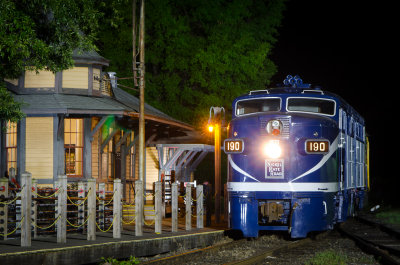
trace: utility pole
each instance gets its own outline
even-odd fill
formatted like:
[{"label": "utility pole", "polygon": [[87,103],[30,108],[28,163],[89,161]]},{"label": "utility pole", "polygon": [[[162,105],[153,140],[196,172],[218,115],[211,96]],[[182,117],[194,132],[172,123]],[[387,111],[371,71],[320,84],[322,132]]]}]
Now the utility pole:
[{"label": "utility pole", "polygon": [[[144,158],[145,150],[145,128],[144,107],[145,77],[145,43],[144,38],[145,34],[144,7],[144,0],[140,0],[140,8],[139,27],[138,52],[136,49],[137,40],[136,35],[136,0],[133,0],[132,11],[132,46],[133,50],[132,55],[133,63],[133,67],[134,85],[139,87],[139,129],[139,180],[144,181],[144,174],[145,162]],[[139,53],[139,62],[137,62],[137,56]]]},{"label": "utility pole", "polygon": [[215,203],[215,221],[218,225],[220,223],[221,207],[220,208],[221,198],[221,130],[224,122],[225,116],[225,111],[223,107],[211,107],[210,110],[209,125],[212,124],[214,132],[214,148],[215,176],[214,183],[215,191],[214,189]]},{"label": "utility pole", "polygon": [[[139,114],[139,180],[143,181],[143,185],[146,186],[144,181],[145,177],[144,178],[145,166],[145,126],[144,107],[145,99],[144,101],[145,85],[145,44],[144,40],[145,34],[145,24],[144,16],[145,8],[144,10],[145,0],[141,0],[140,13],[139,38],[140,63],[140,70],[139,75],[140,73],[139,82],[140,99]],[[145,194],[145,188],[144,191]]]},{"label": "utility pole", "polygon": [[[136,35],[136,0],[133,0],[132,9],[132,49],[133,67],[134,85],[139,87],[139,149],[139,179],[143,185],[143,190],[145,195],[145,130],[144,102],[145,84],[145,40],[144,42],[145,31],[144,6],[145,2],[144,0],[140,0],[140,8],[139,27],[138,52],[136,49],[137,40]],[[139,54],[139,62],[137,62],[137,54]]]}]

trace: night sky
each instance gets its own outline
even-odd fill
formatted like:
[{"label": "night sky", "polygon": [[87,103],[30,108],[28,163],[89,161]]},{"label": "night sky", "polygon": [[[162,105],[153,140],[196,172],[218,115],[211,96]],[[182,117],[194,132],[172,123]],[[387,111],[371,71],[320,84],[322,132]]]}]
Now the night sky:
[{"label": "night sky", "polygon": [[292,0],[287,2],[287,6],[277,42],[273,51],[272,59],[278,67],[278,74],[274,77],[272,84],[281,83],[286,75],[299,75],[305,83],[321,86],[325,90],[338,94],[354,107],[366,119],[366,125],[371,144],[371,167],[372,189],[371,199],[375,202],[383,201],[387,204],[399,204],[395,195],[400,183],[400,177],[395,170],[395,151],[397,131],[395,125],[400,123],[394,111],[396,82],[395,67],[390,63],[395,62],[393,49],[396,30],[391,31],[389,27],[396,16],[391,15],[393,8],[372,3],[351,1]]}]

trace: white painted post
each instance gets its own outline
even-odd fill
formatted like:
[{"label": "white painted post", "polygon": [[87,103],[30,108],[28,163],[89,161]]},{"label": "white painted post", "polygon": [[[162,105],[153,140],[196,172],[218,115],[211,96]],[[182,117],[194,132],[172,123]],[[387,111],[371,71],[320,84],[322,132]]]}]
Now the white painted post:
[{"label": "white painted post", "polygon": [[104,201],[106,196],[105,195],[106,188],[105,183],[99,183],[99,196],[98,196],[100,199],[98,207],[99,209],[99,216],[98,220],[99,226],[103,231],[105,228],[105,201]]},{"label": "white painted post", "polygon": [[[8,206],[9,205],[0,203],[0,234],[2,234],[3,239],[6,240],[8,231],[7,229],[8,225],[7,223],[8,219]],[[6,178],[0,178],[0,197],[8,198],[8,181],[10,181]]]},{"label": "white painted post", "polygon": [[59,218],[57,222],[57,243],[66,243],[66,237],[67,233],[66,229],[67,209],[67,176],[65,175],[59,175],[58,178],[58,185],[57,202],[58,207],[57,208],[58,214],[57,218]]},{"label": "white painted post", "polygon": [[32,185],[32,176],[30,172],[25,172],[21,174],[21,185],[22,189],[21,194],[21,213],[22,217],[21,224],[21,247],[31,247],[31,199],[32,189],[31,191]]},{"label": "white painted post", "polygon": [[161,181],[157,181],[156,183],[155,181],[155,199],[154,204],[155,202],[155,233],[161,234],[162,230],[162,214],[163,212],[162,207],[163,209],[162,200],[162,183]]},{"label": "white painted post", "polygon": [[136,220],[135,225],[135,235],[138,236],[142,236],[143,234],[143,204],[144,200],[143,196],[143,183],[140,179],[135,182],[135,216]]},{"label": "white painted post", "polygon": [[78,229],[82,229],[82,233],[85,230],[83,224],[85,221],[85,203],[83,202],[86,195],[84,182],[80,181],[78,183],[78,198],[82,198],[82,200],[79,200],[78,203],[79,204],[78,209],[78,225],[81,227]]},{"label": "white painted post", "polygon": [[[54,201],[55,213],[54,218],[57,219],[58,215],[58,203],[57,196],[55,196],[56,199]],[[60,185],[59,186],[59,182],[57,179],[53,184],[53,188],[55,191],[58,190]],[[55,226],[55,231],[57,231],[57,226]]]},{"label": "white painted post", "polygon": [[177,232],[178,230],[178,184],[176,183],[172,183],[171,202],[172,214],[171,212],[172,224],[172,232]]},{"label": "white painted post", "polygon": [[197,228],[204,228],[203,217],[203,203],[204,199],[203,190],[203,185],[197,185],[196,190],[196,199],[197,205],[196,209],[197,215]]},{"label": "white painted post", "polygon": [[121,179],[115,179],[114,182],[114,186],[113,190],[114,194],[113,203],[113,219],[114,217],[113,224],[113,238],[121,238],[121,231],[122,221],[121,217],[122,207],[121,197],[122,193],[122,188]]},{"label": "white painted post", "polygon": [[187,182],[186,190],[186,194],[185,199],[186,197],[186,231],[191,230],[191,219],[192,215],[191,210],[191,199],[192,201],[191,191],[192,185],[188,183]]},{"label": "white painted post", "polygon": [[[37,202],[36,200],[32,200],[32,214],[31,216],[32,222],[36,224],[37,222]],[[36,179],[32,179],[32,191],[34,192],[32,196],[33,198],[37,198],[37,193],[38,193],[37,189],[37,185],[38,181]],[[37,227],[35,226],[33,226],[33,237],[36,238],[37,238]]]},{"label": "white painted post", "polygon": [[87,240],[91,241],[96,240],[96,180],[94,179],[89,179],[87,180],[88,190],[88,200],[87,198],[88,204],[88,209],[87,236]]}]

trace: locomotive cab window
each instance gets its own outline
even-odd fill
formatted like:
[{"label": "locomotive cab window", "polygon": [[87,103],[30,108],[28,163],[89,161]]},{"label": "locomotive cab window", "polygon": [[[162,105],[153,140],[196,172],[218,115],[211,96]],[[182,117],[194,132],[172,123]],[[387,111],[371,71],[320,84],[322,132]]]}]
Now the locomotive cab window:
[{"label": "locomotive cab window", "polygon": [[287,105],[287,109],[288,111],[297,112],[302,112],[317,113],[331,116],[335,115],[335,101],[327,99],[311,98],[299,98],[295,97],[297,98],[288,98]]},{"label": "locomotive cab window", "polygon": [[281,99],[279,98],[261,98],[256,99],[248,99],[236,102],[236,115],[240,116],[241,115],[264,112],[269,112],[280,111],[281,107]]}]

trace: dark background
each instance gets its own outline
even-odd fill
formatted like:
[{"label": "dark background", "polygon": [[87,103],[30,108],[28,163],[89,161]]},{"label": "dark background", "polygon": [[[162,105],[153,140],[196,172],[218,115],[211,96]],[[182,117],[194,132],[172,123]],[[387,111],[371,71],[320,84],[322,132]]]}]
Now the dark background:
[{"label": "dark background", "polygon": [[278,73],[272,81],[272,85],[282,82],[286,75],[299,75],[305,83],[321,86],[325,90],[338,94],[354,107],[365,119],[371,146],[370,158],[371,162],[371,184],[370,203],[380,203],[385,205],[400,206],[400,201],[396,197],[400,177],[396,170],[397,129],[400,119],[394,109],[398,88],[395,71],[397,71],[396,51],[394,41],[397,30],[392,26],[396,16],[394,7],[378,4],[374,2],[342,1],[293,0],[287,2],[287,6],[277,42],[273,51],[272,59],[278,67]]}]

